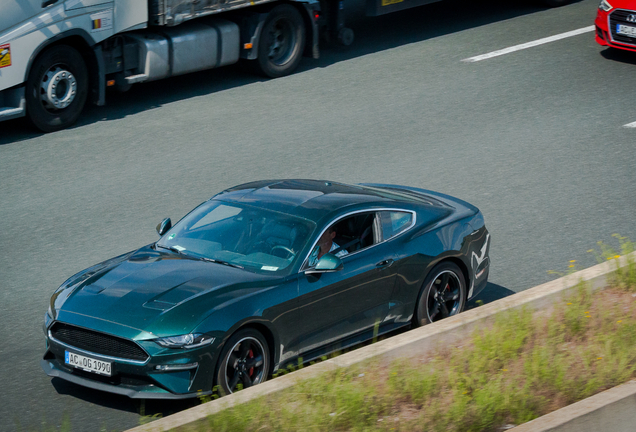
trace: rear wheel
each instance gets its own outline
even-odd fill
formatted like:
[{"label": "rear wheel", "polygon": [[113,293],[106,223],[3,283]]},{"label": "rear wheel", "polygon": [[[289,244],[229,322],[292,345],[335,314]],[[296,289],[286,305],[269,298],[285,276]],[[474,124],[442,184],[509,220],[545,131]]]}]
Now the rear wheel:
[{"label": "rear wheel", "polygon": [[250,387],[266,381],[269,371],[269,349],[266,340],[258,331],[251,329],[243,329],[232,335],[225,345],[220,357],[220,363],[217,369],[215,382],[223,394],[231,394],[241,389]]},{"label": "rear wheel", "polygon": [[88,73],[84,60],[77,50],[69,46],[63,45],[58,45],[47,50],[37,58],[29,74],[26,87],[26,103],[28,119],[37,128],[45,132],[51,132],[63,129],[73,124],[79,116],[86,102],[88,91]]},{"label": "rear wheel", "polygon": [[415,324],[419,326],[438,321],[444,318],[458,314],[464,310],[466,301],[466,283],[461,269],[455,264],[451,262],[442,262],[433,268],[423,285],[418,302],[415,314]]},{"label": "rear wheel", "polygon": [[259,39],[257,63],[259,71],[266,76],[274,78],[287,75],[294,71],[301,60],[305,44],[305,26],[301,15],[292,5],[280,5],[271,10],[265,22]]}]

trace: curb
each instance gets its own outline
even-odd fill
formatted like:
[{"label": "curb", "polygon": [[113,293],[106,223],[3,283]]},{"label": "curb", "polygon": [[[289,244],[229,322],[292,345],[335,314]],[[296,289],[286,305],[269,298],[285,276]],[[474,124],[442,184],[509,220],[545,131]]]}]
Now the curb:
[{"label": "curb", "polygon": [[516,427],[509,429],[509,432],[596,432],[604,430],[611,430],[615,432],[631,432],[635,430],[636,420],[636,379],[628,382],[595,395]]},{"label": "curb", "polygon": [[[587,282],[591,290],[606,288],[608,281],[608,276],[616,270],[617,266],[624,267],[630,257],[632,262],[636,261],[636,251],[629,255],[594,266],[476,308],[461,313],[430,325],[420,327],[299,370],[244,390],[131,429],[127,432],[149,432],[164,431],[194,423],[210,415],[239,404],[292,387],[299,381],[315,377],[326,371],[353,365],[373,358],[388,362],[401,357],[419,355],[433,349],[442,342],[452,343],[468,336],[478,327],[490,323],[499,312],[522,307],[529,307],[536,309],[548,307],[578,285],[580,281]],[[515,432],[536,431],[541,429],[520,429],[514,428]]]}]

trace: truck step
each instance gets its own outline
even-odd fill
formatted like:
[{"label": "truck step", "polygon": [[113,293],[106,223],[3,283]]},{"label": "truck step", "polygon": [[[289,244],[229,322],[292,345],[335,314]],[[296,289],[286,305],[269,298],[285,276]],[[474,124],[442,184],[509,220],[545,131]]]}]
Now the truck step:
[{"label": "truck step", "polygon": [[12,119],[24,116],[25,112],[25,111],[24,107],[20,106],[22,107],[12,108],[0,108],[0,121]]},{"label": "truck step", "polygon": [[125,78],[127,83],[129,84],[133,84],[145,81],[148,79],[148,75],[144,74],[139,74],[135,75],[132,75]]}]

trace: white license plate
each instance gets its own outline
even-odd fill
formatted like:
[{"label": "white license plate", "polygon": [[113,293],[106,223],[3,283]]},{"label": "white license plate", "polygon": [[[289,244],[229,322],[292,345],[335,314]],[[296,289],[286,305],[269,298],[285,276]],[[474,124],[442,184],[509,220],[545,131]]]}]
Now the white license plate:
[{"label": "white license plate", "polygon": [[626,35],[629,36],[636,37],[636,27],[629,26],[618,24],[617,25],[616,30],[618,34]]},{"label": "white license plate", "polygon": [[111,368],[112,364],[110,362],[106,362],[92,358],[73,353],[65,350],[65,364],[87,371],[103,375],[110,376],[112,375]]}]

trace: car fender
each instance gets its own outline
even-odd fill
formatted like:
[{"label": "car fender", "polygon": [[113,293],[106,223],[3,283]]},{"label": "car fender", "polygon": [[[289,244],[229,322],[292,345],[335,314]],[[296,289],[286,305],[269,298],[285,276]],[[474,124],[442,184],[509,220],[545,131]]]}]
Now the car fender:
[{"label": "car fender", "polygon": [[277,364],[281,354],[282,347],[285,343],[285,338],[280,336],[284,333],[284,328],[290,325],[293,318],[293,312],[296,308],[298,288],[297,278],[294,276],[284,278],[278,283],[254,291],[213,308],[208,315],[200,322],[195,331],[204,332],[218,332],[223,334],[219,351],[230,336],[241,328],[248,326],[264,327],[270,334],[265,337],[272,337],[268,342],[272,343],[273,364]]},{"label": "car fender", "polygon": [[[255,328],[262,333],[266,333],[261,329],[266,328],[270,334],[263,334],[270,345],[274,345],[270,349],[270,360],[272,365],[277,365],[280,351],[277,349],[278,345],[278,334],[273,324],[261,317],[255,316],[250,316],[243,319],[233,325],[224,333],[216,332],[212,332],[212,334],[220,333],[219,340],[214,342],[214,349],[210,352],[206,354],[208,360],[200,362],[200,369],[197,373],[196,387],[203,389],[212,388],[220,360],[221,353],[223,350],[228,339],[239,330],[243,328]],[[211,323],[205,322],[199,326],[195,332],[203,331]],[[221,316],[214,315],[216,318],[223,319]]]},{"label": "car fender", "polygon": [[398,280],[394,289],[394,301],[398,307],[392,314],[400,316],[399,320],[407,322],[411,319],[417,299],[426,278],[436,265],[445,260],[449,260],[458,264],[467,278],[467,290],[471,285],[470,263],[466,256],[471,247],[470,242],[467,238],[473,230],[469,223],[470,217],[432,229],[426,228],[424,234],[415,229],[413,234],[396,239],[395,249],[397,253],[397,263],[401,277]]}]

